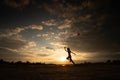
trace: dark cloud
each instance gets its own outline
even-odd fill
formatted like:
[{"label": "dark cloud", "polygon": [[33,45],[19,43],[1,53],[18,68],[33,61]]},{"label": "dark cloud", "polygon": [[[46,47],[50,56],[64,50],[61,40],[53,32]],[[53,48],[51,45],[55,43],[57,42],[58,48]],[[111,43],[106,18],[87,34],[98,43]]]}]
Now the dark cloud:
[{"label": "dark cloud", "polygon": [[112,60],[116,59],[119,59],[120,57],[120,52],[113,52],[115,53],[109,52],[110,53],[105,52],[101,53],[102,52],[98,53],[100,52],[96,53],[93,53],[91,56],[85,57],[91,60],[95,60],[100,61],[102,59],[104,61],[108,60],[111,59],[109,60],[114,59]]},{"label": "dark cloud", "polygon": [[[118,10],[119,10],[118,3],[114,1],[112,0],[104,0],[106,1],[98,0],[99,1],[93,0],[79,0],[81,1],[75,0],[69,0],[71,1],[65,0],[63,1],[55,0],[50,4],[46,3],[44,4],[44,8],[49,12],[53,14],[58,15],[62,17],[67,18],[73,22],[71,24],[72,26],[71,30],[70,30],[72,34],[76,34],[76,36],[79,31],[81,33],[80,37],[75,36],[71,36],[71,35],[66,39],[66,43],[67,45],[75,50],[78,50],[82,52],[116,52],[120,51],[119,47],[120,43],[120,40],[118,35],[120,34],[120,28],[117,26],[120,26],[119,23],[120,19],[119,21],[120,16],[117,14],[120,13]],[[116,5],[114,4],[116,3]]]},{"label": "dark cloud", "polygon": [[0,59],[3,59],[11,61],[15,61],[22,60],[26,57],[29,57],[27,55],[21,54],[20,53],[15,51],[12,49],[1,47],[0,48]]},{"label": "dark cloud", "polygon": [[13,49],[19,49],[23,47],[27,44],[27,42],[17,39],[8,38],[6,37],[2,37],[4,38],[0,38],[0,47],[3,47]]},{"label": "dark cloud", "polygon": [[16,37],[17,38],[5,37],[1,37],[0,40],[0,58],[7,60],[13,61],[11,60],[15,61],[22,60],[20,61],[26,60],[26,57],[31,57],[30,53],[29,55],[28,52],[24,51],[31,47],[35,46],[37,45],[33,42],[26,41],[22,39],[20,39]]},{"label": "dark cloud", "polygon": [[[47,3],[46,3],[42,6],[49,12],[56,15],[56,13],[59,17],[60,16],[67,18],[72,18],[73,17],[74,18],[76,13],[79,11],[81,11],[83,8],[81,2],[80,4],[75,1],[70,0],[72,1],[70,2],[71,1],[66,1],[60,0],[62,1],[57,0],[59,1],[53,1],[51,4]],[[78,4],[78,5],[74,5],[76,4]],[[75,4],[74,3],[72,2],[75,2]]]},{"label": "dark cloud", "polygon": [[[84,15],[80,15],[80,17],[76,18],[75,22],[73,24],[73,28],[72,26],[71,32],[74,33],[80,32],[80,37],[74,36],[75,37],[70,37],[65,41],[67,41],[67,45],[75,50],[78,50],[82,52],[113,52],[114,55],[114,52],[118,52],[120,51],[119,47],[120,43],[119,33],[120,35],[120,28],[117,26],[120,26],[119,21],[120,16],[118,15],[119,11],[117,12],[116,13],[116,9],[119,9],[119,7],[115,6],[116,5],[112,3],[112,0],[108,1],[109,0],[104,1],[106,2],[102,1],[98,1],[90,0],[87,4],[89,5],[83,10],[86,10],[86,12],[84,12]],[[88,14],[89,12],[89,16]],[[109,13],[110,12],[112,13]]]},{"label": "dark cloud", "polygon": [[21,55],[19,54],[13,50],[8,48],[0,47],[0,57],[17,57]]},{"label": "dark cloud", "polygon": [[18,8],[23,7],[29,5],[30,0],[4,0],[4,3],[8,6],[12,7],[13,8]]}]

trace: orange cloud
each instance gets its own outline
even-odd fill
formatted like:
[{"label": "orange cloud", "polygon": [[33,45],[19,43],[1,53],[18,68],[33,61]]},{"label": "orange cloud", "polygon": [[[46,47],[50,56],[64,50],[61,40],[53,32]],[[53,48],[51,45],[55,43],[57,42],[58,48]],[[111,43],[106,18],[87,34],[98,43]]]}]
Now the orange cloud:
[{"label": "orange cloud", "polygon": [[42,25],[43,24],[47,26],[53,26],[57,25],[57,23],[54,19],[50,19],[52,20],[42,21]]},{"label": "orange cloud", "polygon": [[58,26],[58,30],[59,29],[71,28],[72,21],[71,20],[65,19],[62,24]]}]

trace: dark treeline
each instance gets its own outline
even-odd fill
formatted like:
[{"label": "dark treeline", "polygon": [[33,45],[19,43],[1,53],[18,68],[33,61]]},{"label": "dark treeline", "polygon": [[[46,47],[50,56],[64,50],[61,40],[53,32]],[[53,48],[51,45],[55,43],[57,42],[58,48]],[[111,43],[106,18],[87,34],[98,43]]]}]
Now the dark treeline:
[{"label": "dark treeline", "polygon": [[[38,62],[32,63],[28,61],[24,62],[21,61],[13,62],[6,61],[2,59],[0,59],[0,64],[25,64],[26,66],[26,64],[39,65],[47,65],[47,64],[40,62]],[[120,60],[108,60],[104,62],[97,62],[91,63],[93,62],[89,62],[77,63],[80,64],[120,64]]]},{"label": "dark treeline", "polygon": [[87,61],[83,63],[79,63],[82,64],[120,64],[120,60],[116,59],[118,60],[108,60],[104,62],[97,62],[91,63],[93,62],[87,62]]},{"label": "dark treeline", "polygon": [[41,65],[45,65],[45,63],[39,62],[32,63],[28,61],[24,62],[21,61],[13,62],[6,61],[2,59],[0,59],[0,64],[30,64]]}]

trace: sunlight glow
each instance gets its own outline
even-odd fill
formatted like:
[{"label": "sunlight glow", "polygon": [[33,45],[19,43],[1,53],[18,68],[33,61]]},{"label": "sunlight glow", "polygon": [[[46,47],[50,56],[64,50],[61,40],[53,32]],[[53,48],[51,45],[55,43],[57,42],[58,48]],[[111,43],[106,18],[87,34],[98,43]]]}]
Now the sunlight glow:
[{"label": "sunlight glow", "polygon": [[62,62],[64,62],[66,59],[66,57],[61,57],[60,60]]}]

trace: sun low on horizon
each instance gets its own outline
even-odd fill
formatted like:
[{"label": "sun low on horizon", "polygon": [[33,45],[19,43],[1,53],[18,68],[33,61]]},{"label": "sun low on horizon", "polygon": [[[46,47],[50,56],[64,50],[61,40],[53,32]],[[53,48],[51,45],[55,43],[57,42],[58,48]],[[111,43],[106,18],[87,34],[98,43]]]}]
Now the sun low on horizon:
[{"label": "sun low on horizon", "polygon": [[61,57],[60,60],[62,62],[64,62],[66,59],[66,57]]}]

